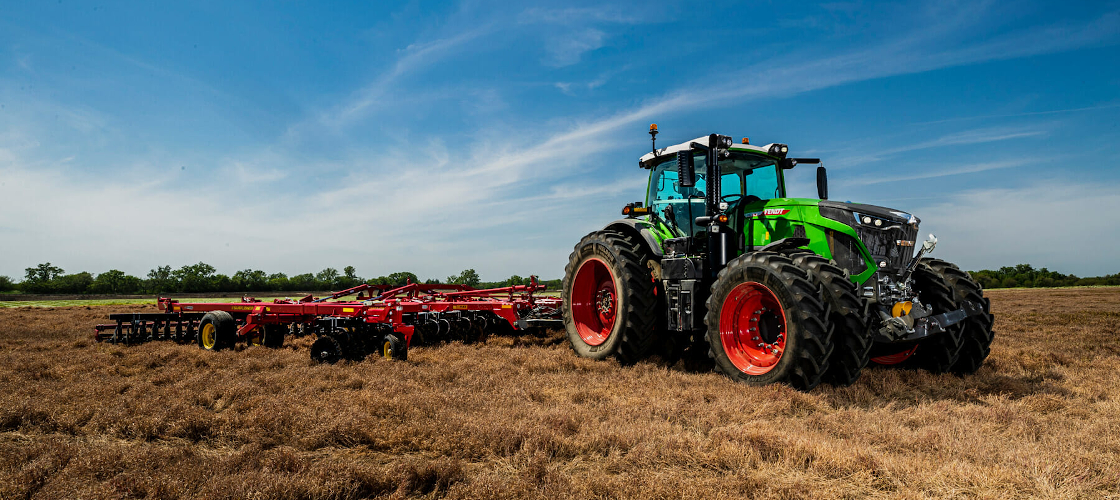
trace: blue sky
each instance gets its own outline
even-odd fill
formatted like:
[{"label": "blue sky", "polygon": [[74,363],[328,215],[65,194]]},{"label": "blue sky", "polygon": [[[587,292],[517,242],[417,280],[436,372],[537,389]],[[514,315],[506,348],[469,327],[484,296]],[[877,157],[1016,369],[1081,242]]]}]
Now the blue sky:
[{"label": "blue sky", "polygon": [[[142,276],[155,266],[208,262],[227,275],[246,268],[293,274],[352,264],[363,277],[403,270],[441,278],[471,266],[487,281],[531,273],[558,278],[577,239],[617,218],[623,203],[644,199],[645,176],[636,159],[649,150],[648,123],[660,124],[659,146],[714,132],[791,145],[791,156],[821,156],[829,169],[831,198],[879,204],[916,213],[941,242],[935,254],[971,270],[1027,263],[1081,276],[1120,272],[1120,140],[1120,2],[720,3],[532,3],[444,2],[376,3],[275,2],[0,2],[0,274],[21,278],[23,269],[48,260],[69,272],[119,269]],[[791,195],[814,197],[813,170],[791,171]]]}]

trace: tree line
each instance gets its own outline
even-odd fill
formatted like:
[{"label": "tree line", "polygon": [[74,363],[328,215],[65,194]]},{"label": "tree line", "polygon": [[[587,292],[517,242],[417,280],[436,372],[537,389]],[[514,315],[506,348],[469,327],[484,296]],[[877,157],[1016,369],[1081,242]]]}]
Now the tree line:
[{"label": "tree line", "polygon": [[1045,268],[1037,269],[1028,264],[1019,264],[1013,267],[1006,266],[996,270],[984,270],[972,272],[972,277],[985,288],[1040,287],[1087,286],[1113,286],[1120,285],[1120,273],[1095,277],[1080,277],[1070,274],[1068,275],[1049,270]]},{"label": "tree line", "polygon": [[[14,292],[41,294],[148,294],[171,293],[324,291],[345,289],[364,283],[402,286],[407,283],[448,284],[463,284],[478,288],[490,288],[528,284],[530,279],[515,275],[501,281],[484,282],[473,268],[443,279],[421,279],[411,272],[403,271],[368,279],[358,276],[353,266],[347,266],[340,271],[328,267],[318,272],[288,276],[283,273],[268,273],[260,270],[246,269],[229,276],[218,273],[214,267],[201,262],[176,269],[163,265],[149,271],[145,279],[117,270],[111,270],[95,275],[88,272],[69,274],[48,262],[26,269],[24,280],[17,282],[6,276],[0,276],[0,292]],[[995,270],[972,271],[972,276],[985,288],[1087,286],[1120,286],[1120,273],[1096,277],[1081,277],[1051,271],[1046,268],[1036,269],[1027,263]],[[554,291],[560,288],[561,279],[540,281]]]},{"label": "tree line", "polygon": [[[0,292],[18,292],[36,294],[149,294],[172,293],[326,291],[343,290],[364,283],[401,286],[408,283],[445,284],[462,284],[477,288],[489,288],[529,284],[531,279],[514,275],[502,281],[484,282],[473,268],[443,279],[421,279],[413,272],[403,271],[368,279],[358,276],[353,266],[346,266],[341,271],[328,267],[316,273],[307,273],[289,276],[283,273],[268,273],[261,270],[245,269],[230,276],[218,273],[214,267],[203,262],[174,269],[170,266],[160,266],[149,271],[145,279],[117,270],[110,270],[96,275],[86,272],[66,274],[64,270],[47,262],[25,270],[25,278],[17,283],[7,276],[0,276]],[[561,279],[541,281],[552,289],[559,289]]]}]

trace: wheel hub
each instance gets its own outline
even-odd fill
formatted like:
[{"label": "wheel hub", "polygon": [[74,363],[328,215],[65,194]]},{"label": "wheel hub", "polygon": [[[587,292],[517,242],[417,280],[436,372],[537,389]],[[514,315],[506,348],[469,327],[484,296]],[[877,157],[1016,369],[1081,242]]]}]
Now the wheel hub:
[{"label": "wheel hub", "polygon": [[771,371],[778,363],[786,349],[786,320],[784,312],[774,292],[760,282],[746,282],[734,288],[725,300],[720,311],[720,341],[731,362],[742,372],[751,375],[760,375]]},{"label": "wheel hub", "polygon": [[570,304],[572,320],[581,339],[588,345],[597,346],[606,342],[613,330],[617,319],[618,303],[618,296],[615,286],[615,276],[605,261],[593,257],[586,260],[579,265],[572,282],[570,295],[571,299]]},{"label": "wheel hub", "polygon": [[600,318],[605,319],[613,318],[614,312],[615,297],[611,288],[603,288],[597,293],[596,302],[597,308]]}]

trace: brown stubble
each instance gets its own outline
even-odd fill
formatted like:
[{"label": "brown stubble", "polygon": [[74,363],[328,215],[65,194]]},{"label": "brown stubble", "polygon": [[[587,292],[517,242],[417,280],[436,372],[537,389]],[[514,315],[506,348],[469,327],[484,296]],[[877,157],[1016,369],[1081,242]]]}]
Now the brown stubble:
[{"label": "brown stubble", "polygon": [[165,341],[130,347],[93,343],[91,326],[115,310],[153,310],[151,306],[0,310],[0,498],[172,498],[561,497],[714,498],[748,495],[761,498],[1092,497],[1120,496],[1120,288],[990,291],[998,336],[990,358],[976,375],[961,377],[875,367],[848,388],[822,387],[805,394],[783,387],[743,387],[718,375],[647,363],[628,367],[576,358],[559,333],[490,339],[486,344],[414,348],[407,363],[381,359],[318,366],[308,360],[309,339],[298,339],[277,350],[256,347],[213,353]]}]

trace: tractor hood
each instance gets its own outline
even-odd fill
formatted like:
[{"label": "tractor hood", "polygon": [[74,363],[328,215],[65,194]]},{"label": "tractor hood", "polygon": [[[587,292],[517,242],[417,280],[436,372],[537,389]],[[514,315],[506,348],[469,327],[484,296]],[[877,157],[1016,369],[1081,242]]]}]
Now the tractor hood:
[{"label": "tractor hood", "polygon": [[[878,218],[898,224],[907,224],[916,226],[920,223],[920,219],[908,213],[880,206],[866,204],[845,202],[840,202],[829,200],[820,200],[818,206],[823,209],[822,215],[830,211],[826,209],[840,210],[854,214],[867,215]],[[854,222],[850,219],[841,221],[847,224]]]}]

